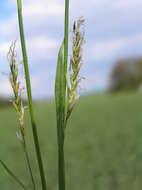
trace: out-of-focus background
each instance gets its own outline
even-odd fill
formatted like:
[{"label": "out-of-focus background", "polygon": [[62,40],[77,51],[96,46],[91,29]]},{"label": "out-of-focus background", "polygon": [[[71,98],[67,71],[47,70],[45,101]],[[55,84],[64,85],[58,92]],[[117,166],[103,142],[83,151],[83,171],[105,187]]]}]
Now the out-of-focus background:
[{"label": "out-of-focus background", "polygon": [[[71,118],[66,132],[67,134],[65,146],[67,182],[68,190],[115,190],[142,190],[142,84],[142,29],[141,25],[142,11],[142,0],[90,0],[86,1],[78,0],[72,0],[70,3],[70,39],[73,21],[80,16],[85,17],[85,36],[86,42],[84,46],[84,57],[81,75],[85,77],[81,84],[80,91],[81,96]],[[63,39],[64,27],[64,0],[54,0],[50,1],[44,0],[23,0],[23,11],[25,31],[29,62],[33,95],[35,102],[35,112],[43,158],[45,167],[48,189],[53,190],[57,190],[57,154],[56,123],[54,99],[54,83],[58,50]],[[16,6],[16,0],[1,0],[0,3],[0,159],[4,160],[12,170],[16,173],[19,178],[30,186],[24,155],[22,151],[21,145],[16,136],[17,127],[18,123],[16,115],[10,101],[12,97],[12,91],[8,79],[9,67],[7,59],[7,53],[12,42],[17,40],[17,53],[21,60],[21,54]],[[26,132],[29,150],[36,181],[40,187],[39,177],[35,165],[36,161],[34,155],[32,136],[28,111],[27,109],[25,119]],[[12,189],[19,190],[19,187],[4,170],[0,165],[0,190],[7,190]],[[26,90],[24,90],[23,97],[26,98]],[[23,72],[20,72],[24,82]],[[69,56],[71,53],[71,49],[69,49]]]}]

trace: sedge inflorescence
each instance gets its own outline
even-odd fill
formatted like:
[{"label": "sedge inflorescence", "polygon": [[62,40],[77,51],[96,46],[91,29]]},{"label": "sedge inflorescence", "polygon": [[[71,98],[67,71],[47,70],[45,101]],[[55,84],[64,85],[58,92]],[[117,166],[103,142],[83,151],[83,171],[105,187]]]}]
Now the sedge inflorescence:
[{"label": "sedge inflorescence", "polygon": [[79,75],[80,69],[82,65],[83,59],[83,45],[85,41],[84,38],[85,32],[84,28],[84,24],[85,20],[81,17],[76,21],[74,21],[72,33],[72,54],[70,58],[69,73],[68,83],[67,88],[67,95],[68,101],[67,110],[67,114],[66,121],[69,118],[73,109],[77,99],[78,99],[79,95],[78,90],[80,81],[84,78],[80,76]]},{"label": "sedge inflorescence", "polygon": [[20,85],[20,80],[18,74],[19,76],[19,67],[21,64],[21,62],[19,61],[17,61],[17,56],[15,52],[15,43],[16,45],[15,41],[10,47],[7,57],[8,57],[8,61],[10,66],[9,80],[14,94],[14,99],[12,101],[13,105],[18,116],[19,122],[19,129],[17,135],[20,140],[24,141],[24,116],[25,108],[23,104],[22,97],[22,89]]}]

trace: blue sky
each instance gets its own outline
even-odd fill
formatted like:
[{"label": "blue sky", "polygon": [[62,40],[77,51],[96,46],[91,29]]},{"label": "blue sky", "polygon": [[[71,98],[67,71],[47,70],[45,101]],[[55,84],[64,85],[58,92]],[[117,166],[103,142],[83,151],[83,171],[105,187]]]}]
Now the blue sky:
[{"label": "blue sky", "polygon": [[[81,90],[83,92],[87,92],[99,90],[102,90],[108,87],[109,83],[109,76],[112,68],[116,60],[130,56],[141,56],[142,52],[142,27],[141,23],[142,13],[142,0],[136,0],[89,0],[85,1],[81,0],[70,0],[70,32],[73,20],[83,15],[86,21],[85,25],[86,35],[85,34],[86,43],[84,47],[84,59],[81,73],[86,79],[82,81]],[[51,0],[53,1],[45,0],[40,1],[38,0],[23,0],[23,10],[25,31],[31,77],[33,96],[36,98],[41,97],[53,96],[54,92],[54,83],[58,50],[63,38],[64,26],[64,0]],[[9,72],[6,56],[10,45],[12,41],[17,40],[17,50],[20,58],[21,56],[16,6],[16,0],[1,0],[0,5],[0,85],[0,95],[11,95],[11,90],[7,75],[3,74]]]}]

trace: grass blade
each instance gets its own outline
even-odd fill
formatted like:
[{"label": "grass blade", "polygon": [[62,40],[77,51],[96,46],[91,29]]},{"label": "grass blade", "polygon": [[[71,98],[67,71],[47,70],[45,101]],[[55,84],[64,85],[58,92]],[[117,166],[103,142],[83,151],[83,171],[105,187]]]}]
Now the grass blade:
[{"label": "grass blade", "polygon": [[68,44],[69,28],[69,0],[65,0],[65,19],[64,34],[64,98],[63,96],[64,105],[66,105],[66,90],[67,76],[67,72],[68,56]]},{"label": "grass blade", "polygon": [[16,174],[13,174],[13,173],[6,165],[1,159],[0,162],[0,163],[11,177],[25,190],[27,190],[27,189],[23,183],[14,175]]},{"label": "grass blade", "polygon": [[33,135],[34,141],[36,152],[37,159],[39,168],[40,176],[41,177],[42,189],[44,190],[48,189],[46,187],[45,173],[44,172],[42,160],[40,148],[39,143],[37,131],[35,120],[33,107],[32,98],[31,86],[30,79],[28,64],[28,60],[27,55],[25,42],[24,31],[23,22],[22,13],[22,9],[21,0],[17,0],[18,10],[18,15],[19,25],[20,35],[22,51],[23,56],[24,66],[26,82],[27,91],[29,107],[30,115],[32,126]]},{"label": "grass blade", "polygon": [[28,154],[27,147],[25,140],[24,138],[24,141],[23,146],[24,150],[26,159],[29,171],[32,183],[33,189],[34,190],[36,190],[36,186],[34,178],[32,169],[29,156]]},{"label": "grass blade", "polygon": [[58,60],[56,73],[55,90],[55,95],[56,107],[57,125],[57,129],[58,147],[58,168],[59,186],[59,190],[65,190],[65,172],[64,155],[64,104],[63,100],[64,90],[64,66],[63,55],[64,43],[62,43],[58,56]]}]

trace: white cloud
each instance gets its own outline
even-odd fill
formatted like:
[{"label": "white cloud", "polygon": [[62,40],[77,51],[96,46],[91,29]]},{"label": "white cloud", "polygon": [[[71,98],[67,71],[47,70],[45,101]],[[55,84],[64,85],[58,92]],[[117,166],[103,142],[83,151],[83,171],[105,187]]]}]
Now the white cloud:
[{"label": "white cloud", "polygon": [[[52,20],[52,18],[60,19],[64,14],[64,4],[59,1],[55,0],[49,1],[44,0],[42,1],[34,0],[29,0],[27,1],[23,1],[23,14],[25,30],[27,27],[29,31],[33,26],[36,27],[37,32],[41,27],[42,27],[48,24],[48,22],[51,23],[50,20]],[[18,1],[12,0],[11,1],[11,2],[15,7],[15,12],[13,12],[13,15],[7,19],[3,20],[0,20],[0,34],[2,34],[9,38],[10,37],[14,38],[14,35],[16,39],[18,32],[18,26],[17,11],[16,2]]]},{"label": "white cloud", "polygon": [[[43,18],[45,16],[53,16],[62,15],[64,12],[64,5],[63,1],[59,0],[54,0],[50,1],[44,0],[41,1],[37,0],[26,0],[22,2],[23,12],[24,16],[27,17],[37,17],[35,18],[41,17]],[[17,1],[13,0],[9,0],[13,6],[15,6],[16,9],[17,7]]]},{"label": "white cloud", "polygon": [[81,87],[84,89],[81,91],[86,92],[87,92],[93,89],[94,90],[103,90],[107,88],[108,86],[109,81],[108,74],[104,73],[106,72],[98,71],[100,72],[95,72],[86,74],[85,80],[82,80],[81,85]]},{"label": "white cloud", "polygon": [[15,26],[18,26],[17,22],[18,22],[17,18],[14,14],[13,16],[6,20],[0,20],[0,34],[4,36],[6,37],[4,38],[8,37],[13,36],[16,34],[16,30],[14,29],[18,28]]},{"label": "white cloud", "polygon": [[122,0],[117,0],[119,1],[112,1],[112,5],[114,9],[115,8],[117,10],[122,10],[120,11],[128,9],[134,9],[132,8],[142,6],[142,1],[140,0],[124,0],[126,1]]},{"label": "white cloud", "polygon": [[[32,58],[33,62],[36,58],[36,60],[45,59],[50,59],[53,55],[58,46],[58,40],[56,39],[50,39],[46,36],[35,36],[31,38],[29,38],[27,39],[27,43],[28,55]],[[10,46],[12,42],[13,41],[8,41],[6,42],[0,43],[0,56],[5,57],[6,57],[7,54]],[[20,50],[19,52],[20,47],[21,49],[19,41],[17,41],[17,50],[19,55],[21,55]]]},{"label": "white cloud", "polygon": [[[35,54],[36,56],[36,60],[44,59],[48,59],[52,57],[54,51],[57,47],[58,41],[58,39],[49,38],[46,34],[40,34],[40,31],[44,31],[46,29],[44,28],[46,23],[49,24],[45,20],[52,16],[52,19],[55,15],[57,18],[61,18],[61,16],[64,12],[64,4],[57,1],[56,0],[48,1],[43,0],[42,2],[37,0],[31,1],[33,0],[29,0],[27,1],[23,1],[23,9],[24,21],[26,40],[28,51],[33,60],[35,59]],[[10,45],[12,41],[17,40],[18,48],[19,49],[20,48],[19,44],[19,31],[18,26],[17,11],[15,11],[15,12],[12,16],[5,20],[0,20],[0,51],[1,56],[6,56],[7,53]],[[11,0],[11,3],[16,6],[16,1]],[[36,26],[35,32],[34,30],[33,30],[32,26]]]},{"label": "white cloud", "polygon": [[5,96],[13,95],[12,94],[12,90],[9,82],[8,79],[6,80],[2,80],[0,81],[1,85],[0,90],[0,95]]},{"label": "white cloud", "polygon": [[2,42],[4,43],[0,43],[0,56],[6,56],[7,54],[11,43],[9,42]]},{"label": "white cloud", "polygon": [[44,15],[45,17],[50,16],[58,16],[63,14],[64,12],[64,8],[63,4],[59,4],[59,3],[53,1],[53,0],[51,1],[53,2],[47,3],[47,1],[41,2],[37,1],[33,1],[30,3],[25,4],[25,6],[23,8],[23,13],[25,17],[33,17],[34,19],[37,18],[41,17],[43,19]]},{"label": "white cloud", "polygon": [[119,53],[125,52],[127,49],[127,51],[131,48],[135,47],[141,44],[142,42],[142,33],[132,36],[127,37],[123,37],[110,40],[102,41],[95,43],[92,45],[90,45],[89,51],[92,56],[93,59],[100,60],[110,59],[114,57],[115,56],[119,55]]},{"label": "white cloud", "polygon": [[44,59],[48,59],[52,57],[54,53],[55,49],[56,50],[58,46],[58,40],[56,39],[50,39],[46,36],[36,36],[27,40],[27,45],[29,54],[32,56],[32,59],[39,59],[37,60]]},{"label": "white cloud", "polygon": [[47,71],[43,71],[45,72],[34,74],[33,74],[31,78],[31,82],[32,90],[34,98],[39,97],[43,97],[52,96],[53,98],[54,94],[54,84],[53,86],[54,81],[55,80],[53,80],[55,76],[54,76],[52,72]]}]

